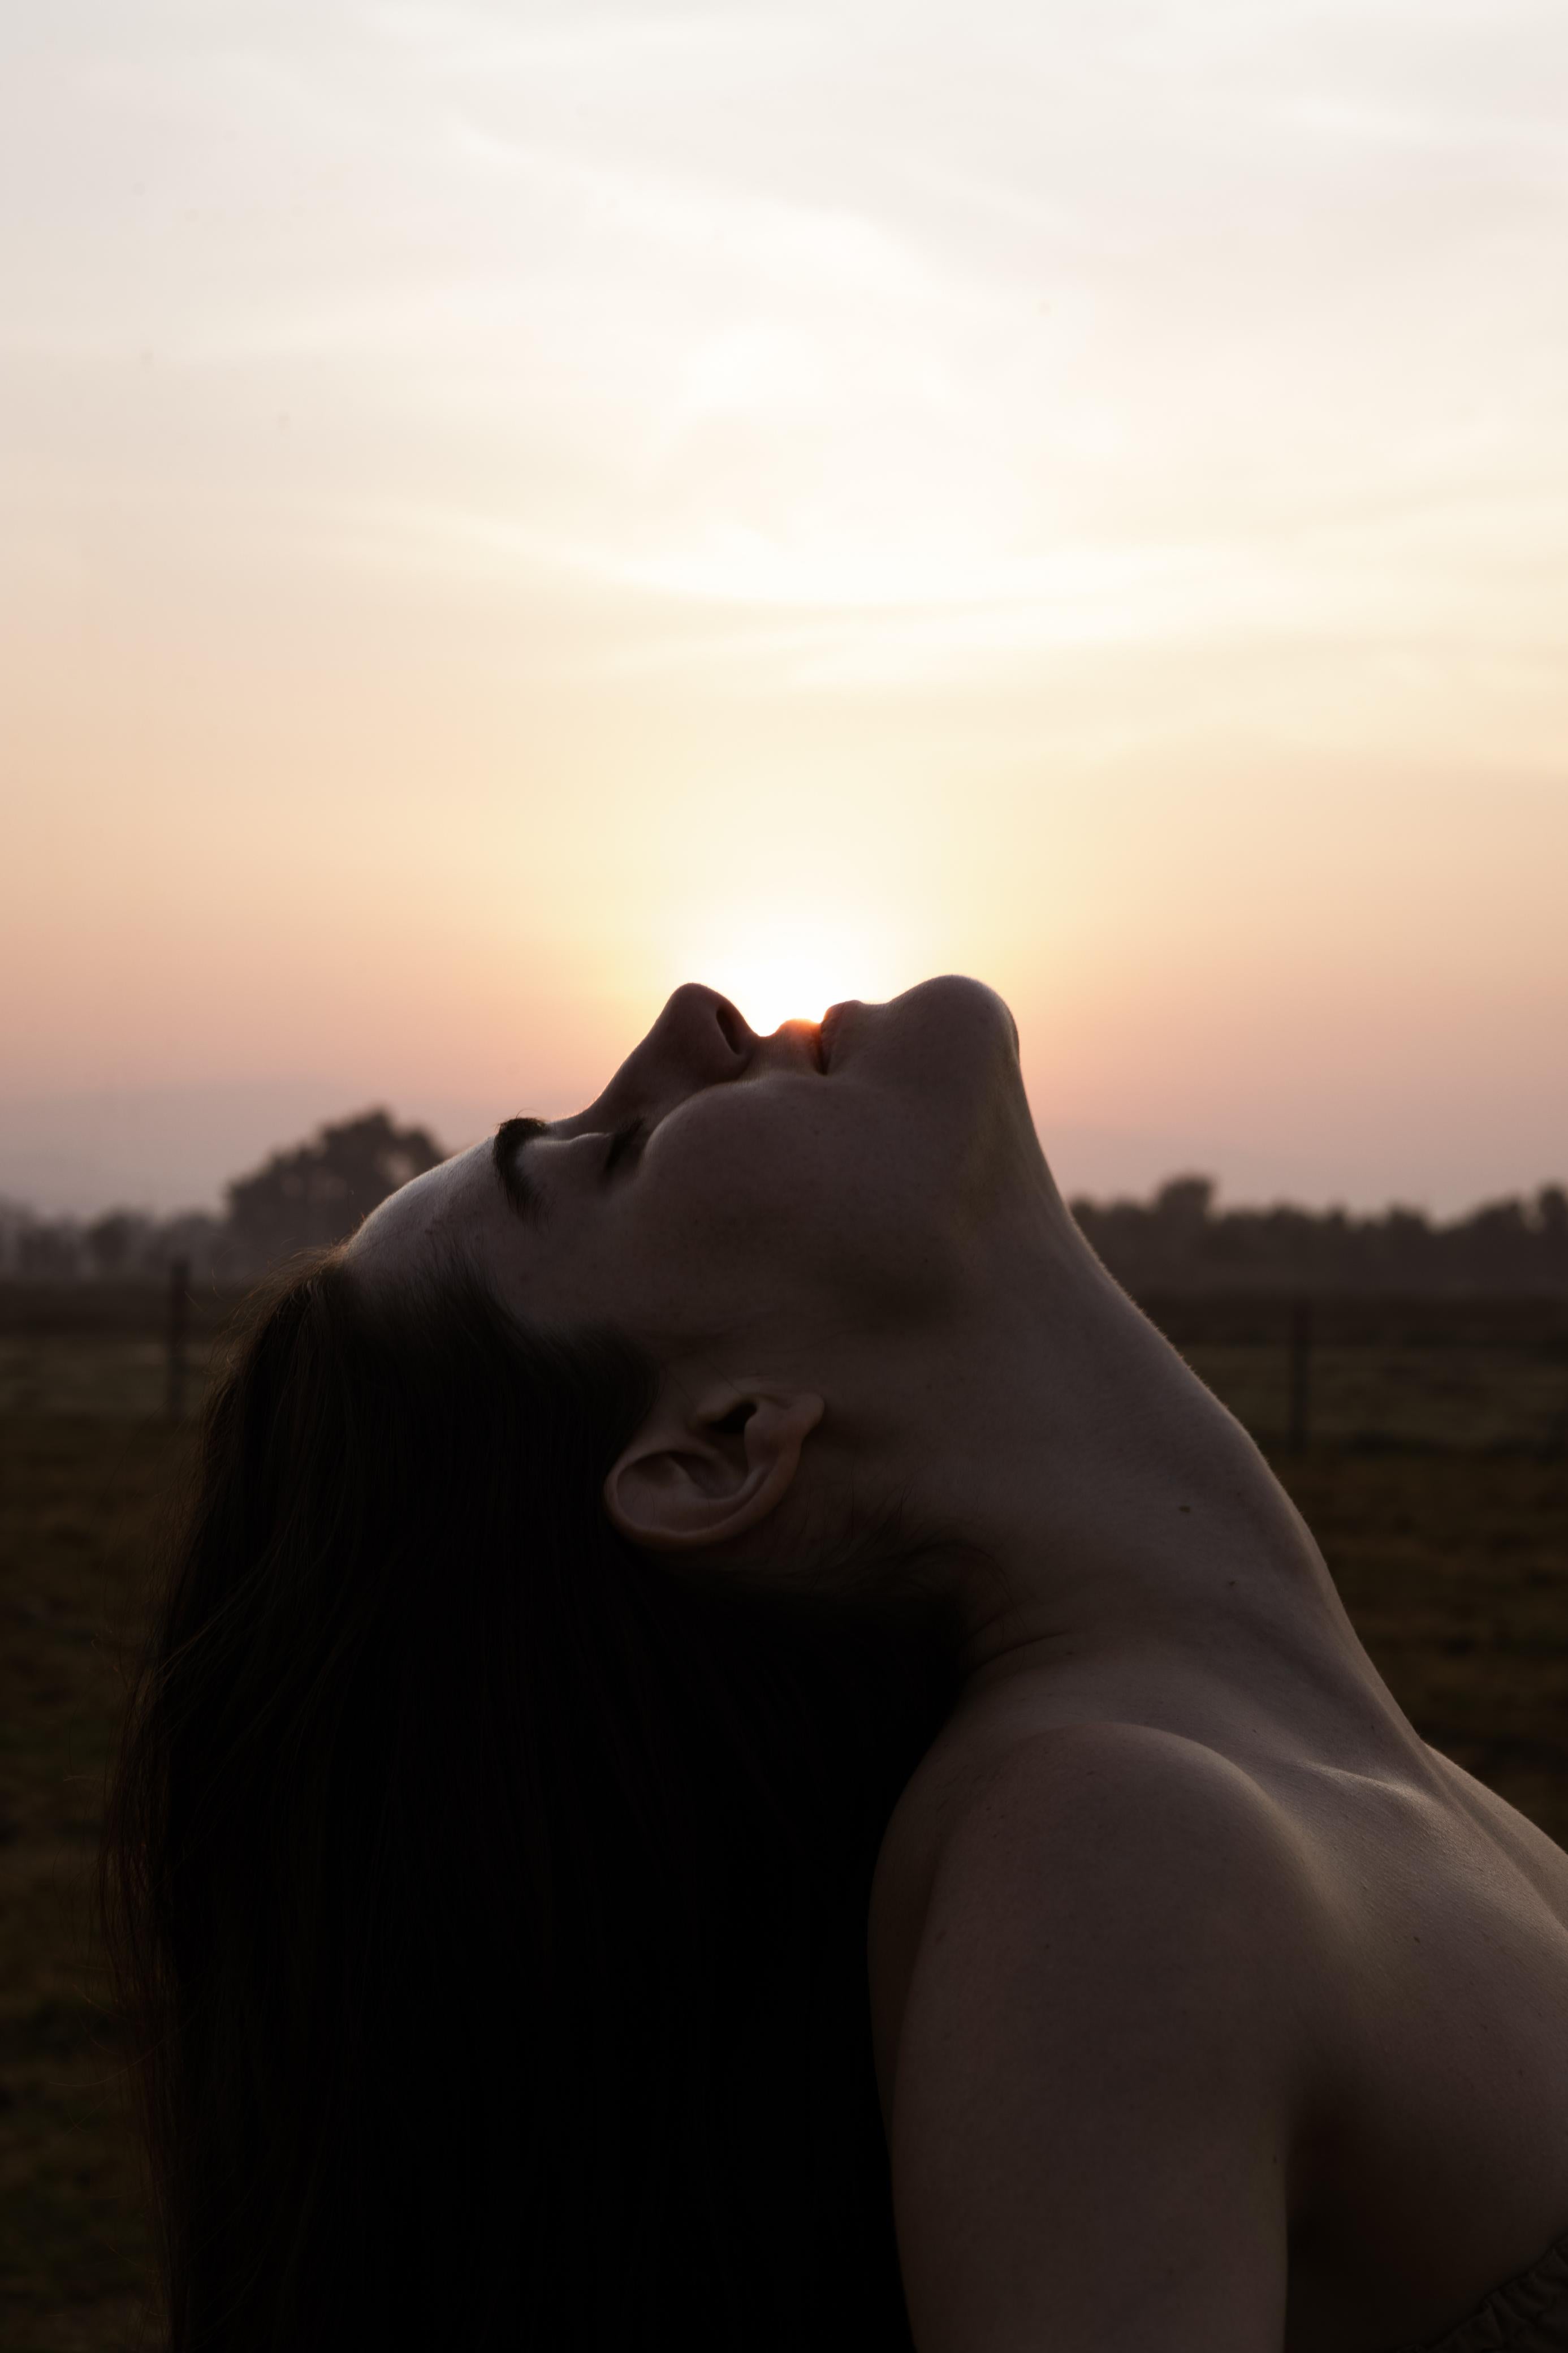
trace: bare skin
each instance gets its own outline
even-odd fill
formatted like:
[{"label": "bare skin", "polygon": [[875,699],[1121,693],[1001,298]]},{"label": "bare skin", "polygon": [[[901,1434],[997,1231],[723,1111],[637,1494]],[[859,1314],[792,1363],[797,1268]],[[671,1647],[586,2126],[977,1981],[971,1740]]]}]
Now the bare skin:
[{"label": "bare skin", "polygon": [[1441,2335],[1568,2226],[1568,1856],[1417,1739],[1353,1636],[1313,1541],[1253,1445],[1099,1267],[1065,1211],[1035,1140],[1006,1008],[974,983],[944,980],[881,1007],[845,1007],[822,1039],[802,1023],[759,1040],[710,991],[683,990],[595,1105],[518,1147],[538,1208],[519,1216],[484,1145],[405,1188],[366,1223],[353,1251],[368,1280],[393,1280],[460,1249],[522,1314],[547,1324],[616,1323],[662,1367],[658,1400],[605,1483],[609,1514],[650,1556],[700,1547],[738,1577],[764,1576],[892,1506],[927,1543],[959,1630],[963,1698],[894,1813],[879,1867],[869,1933],[873,2012],[910,2314],[924,2353],[1384,2353]]}]

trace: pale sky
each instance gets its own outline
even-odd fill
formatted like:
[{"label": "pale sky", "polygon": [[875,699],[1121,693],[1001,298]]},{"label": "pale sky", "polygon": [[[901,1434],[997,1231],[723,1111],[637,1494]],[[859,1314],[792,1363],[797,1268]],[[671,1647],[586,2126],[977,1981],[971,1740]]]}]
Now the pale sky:
[{"label": "pale sky", "polygon": [[956,966],[992,979],[1015,1005],[1041,1134],[1070,1189],[1141,1189],[1178,1166],[1212,1170],[1231,1197],[1461,1205],[1568,1174],[1568,21],[1562,0],[1100,0],[707,6],[384,5],[309,0],[54,0],[0,16],[0,1190],[53,1207],[195,1201],[300,1124],[383,1100],[459,1142],[504,1113],[579,1105],[682,977],[725,987],[758,1027]]}]

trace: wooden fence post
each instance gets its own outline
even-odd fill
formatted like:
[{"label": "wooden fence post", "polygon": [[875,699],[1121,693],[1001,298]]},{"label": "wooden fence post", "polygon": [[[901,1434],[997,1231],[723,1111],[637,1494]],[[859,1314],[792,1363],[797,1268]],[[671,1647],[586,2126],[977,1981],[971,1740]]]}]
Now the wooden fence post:
[{"label": "wooden fence post", "polygon": [[1293,1303],[1290,1314],[1289,1354],[1289,1450],[1294,1456],[1305,1453],[1308,1445],[1310,1413],[1310,1356],[1313,1336],[1311,1303],[1303,1297]]},{"label": "wooden fence post", "polygon": [[179,1256],[169,1262],[167,1332],[167,1414],[171,1420],[184,1419],[186,1387],[190,1261]]}]

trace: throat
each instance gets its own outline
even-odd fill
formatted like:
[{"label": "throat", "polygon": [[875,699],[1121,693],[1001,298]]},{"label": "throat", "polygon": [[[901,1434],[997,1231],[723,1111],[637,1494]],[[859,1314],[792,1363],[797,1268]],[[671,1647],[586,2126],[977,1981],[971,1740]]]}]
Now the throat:
[{"label": "throat", "polygon": [[1153,1449],[1138,1462],[1058,1482],[984,1548],[963,1595],[964,1704],[995,1705],[1053,1722],[1121,1719],[1234,1746],[1242,1735],[1335,1756],[1384,1757],[1414,1738],[1353,1630],[1316,1543],[1260,1455],[1228,1416],[1212,1454],[1171,1463]]}]

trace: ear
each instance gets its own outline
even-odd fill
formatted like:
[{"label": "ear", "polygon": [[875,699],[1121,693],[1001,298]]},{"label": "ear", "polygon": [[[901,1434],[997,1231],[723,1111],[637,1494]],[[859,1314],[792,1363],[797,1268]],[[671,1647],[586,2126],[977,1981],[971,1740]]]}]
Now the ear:
[{"label": "ear", "polygon": [[609,1518],[622,1535],[647,1550],[680,1551],[732,1541],[768,1517],[794,1482],[805,1440],[824,1416],[822,1397],[745,1381],[718,1386],[695,1400],[667,1392],[607,1475],[603,1494]]}]

